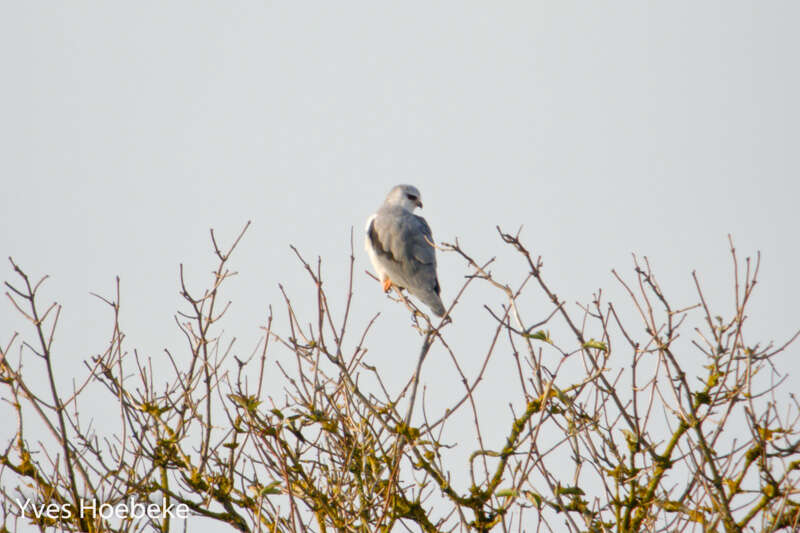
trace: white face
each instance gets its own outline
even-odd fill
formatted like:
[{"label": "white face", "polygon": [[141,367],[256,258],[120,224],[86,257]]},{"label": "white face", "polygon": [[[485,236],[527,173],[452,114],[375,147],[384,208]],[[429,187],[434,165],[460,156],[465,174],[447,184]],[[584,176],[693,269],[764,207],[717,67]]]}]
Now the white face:
[{"label": "white face", "polygon": [[416,187],[408,185],[398,185],[391,190],[387,196],[386,203],[393,205],[398,205],[409,211],[412,211],[418,207],[422,207],[421,195],[419,191]]}]

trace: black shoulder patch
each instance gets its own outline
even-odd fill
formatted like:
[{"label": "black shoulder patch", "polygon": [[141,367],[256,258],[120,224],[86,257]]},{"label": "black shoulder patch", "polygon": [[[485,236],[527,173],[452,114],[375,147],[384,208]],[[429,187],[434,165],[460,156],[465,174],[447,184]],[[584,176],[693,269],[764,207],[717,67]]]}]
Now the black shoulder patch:
[{"label": "black shoulder patch", "polygon": [[396,261],[391,252],[385,249],[377,234],[374,227],[375,221],[373,220],[370,224],[368,231],[368,236],[370,240],[372,246],[375,250],[378,255],[386,256],[393,261]]}]

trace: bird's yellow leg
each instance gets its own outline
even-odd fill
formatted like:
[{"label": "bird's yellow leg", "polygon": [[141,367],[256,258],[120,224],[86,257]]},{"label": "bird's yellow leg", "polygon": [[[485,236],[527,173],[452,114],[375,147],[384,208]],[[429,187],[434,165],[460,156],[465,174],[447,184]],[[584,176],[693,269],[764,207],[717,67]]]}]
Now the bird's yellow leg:
[{"label": "bird's yellow leg", "polygon": [[388,277],[387,277],[383,280],[382,285],[384,292],[389,292],[391,289],[392,283],[390,278]]}]

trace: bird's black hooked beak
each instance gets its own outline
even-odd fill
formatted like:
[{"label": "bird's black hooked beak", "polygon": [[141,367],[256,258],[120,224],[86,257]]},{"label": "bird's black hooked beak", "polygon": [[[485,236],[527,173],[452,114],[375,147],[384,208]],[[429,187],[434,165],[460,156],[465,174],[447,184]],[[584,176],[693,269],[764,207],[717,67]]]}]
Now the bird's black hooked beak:
[{"label": "bird's black hooked beak", "polygon": [[415,203],[417,207],[422,208],[423,208],[423,205],[420,199],[417,199]]}]

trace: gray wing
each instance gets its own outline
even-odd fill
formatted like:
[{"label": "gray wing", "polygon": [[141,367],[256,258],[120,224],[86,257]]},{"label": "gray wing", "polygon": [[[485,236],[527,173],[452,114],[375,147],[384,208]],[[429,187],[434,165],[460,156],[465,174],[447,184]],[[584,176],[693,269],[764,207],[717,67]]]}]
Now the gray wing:
[{"label": "gray wing", "polygon": [[384,206],[379,210],[368,231],[368,235],[377,256],[394,281],[414,293],[414,289],[433,290],[437,295],[440,291],[436,273],[436,261],[432,233],[425,219],[394,206]]}]

